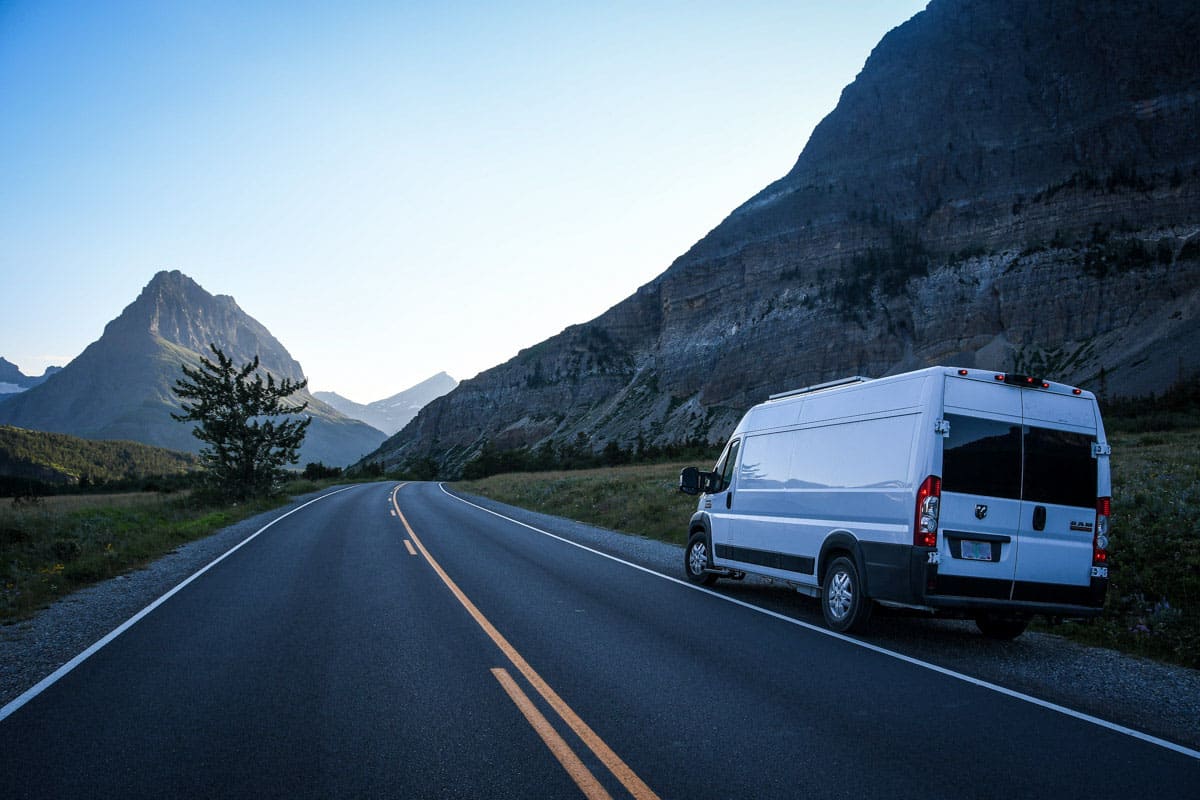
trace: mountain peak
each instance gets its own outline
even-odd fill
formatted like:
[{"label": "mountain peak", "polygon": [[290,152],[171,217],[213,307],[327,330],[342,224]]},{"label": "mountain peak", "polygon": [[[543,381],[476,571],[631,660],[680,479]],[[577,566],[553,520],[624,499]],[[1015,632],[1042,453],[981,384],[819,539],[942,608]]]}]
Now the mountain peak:
[{"label": "mountain peak", "polygon": [[42,376],[26,376],[15,364],[0,356],[0,395],[10,394],[30,388],[44,382],[55,373],[61,371],[62,367],[48,366]]},{"label": "mountain peak", "polygon": [[178,285],[183,284],[195,286],[198,285],[191,278],[183,273],[179,270],[160,270],[151,279],[145,288],[147,289],[165,285]]},{"label": "mountain peak", "polygon": [[208,356],[210,344],[216,344],[236,362],[248,362],[257,354],[265,369],[279,377],[299,381],[304,379],[302,368],[263,325],[243,311],[231,296],[211,294],[190,277],[178,270],[164,270],[155,274],[138,296],[105,330],[105,337],[121,341],[122,347],[143,351],[154,348],[159,340]]},{"label": "mountain peak", "polygon": [[455,389],[458,383],[453,377],[443,371],[395,395],[364,405],[352,401],[334,392],[316,392],[315,396],[352,418],[361,420],[390,435],[396,433],[411,421],[424,406]]},{"label": "mountain peak", "polygon": [[[231,296],[214,296],[178,270],[157,272],[131,305],[105,327],[104,334],[50,381],[4,401],[0,421],[32,429],[67,433],[87,438],[126,439],[183,450],[194,450],[199,446],[188,427],[171,419],[170,412],[180,407],[171,387],[181,375],[181,363],[197,367],[201,357],[211,357],[210,344],[215,344],[238,365],[258,357],[262,368],[278,378],[304,381],[301,367],[266,327],[238,307]],[[383,439],[383,433],[345,417],[304,391],[297,399],[310,401],[308,412],[314,419],[301,452],[302,460],[338,464],[348,463]]]}]

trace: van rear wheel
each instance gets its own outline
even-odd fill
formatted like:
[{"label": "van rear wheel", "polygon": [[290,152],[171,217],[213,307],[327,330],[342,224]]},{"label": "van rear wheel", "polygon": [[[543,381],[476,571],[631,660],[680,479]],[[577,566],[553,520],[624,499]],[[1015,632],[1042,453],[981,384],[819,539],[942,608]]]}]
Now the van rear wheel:
[{"label": "van rear wheel", "polygon": [[684,564],[687,577],[689,581],[697,585],[710,586],[716,582],[718,575],[705,571],[709,565],[708,541],[703,531],[698,531],[690,537],[685,553]]},{"label": "van rear wheel", "polygon": [[830,564],[826,573],[821,596],[821,606],[826,624],[832,630],[842,633],[861,630],[869,620],[873,606],[872,601],[864,595],[858,569],[852,558],[840,555]]},{"label": "van rear wheel", "polygon": [[980,612],[975,619],[977,627],[985,637],[998,640],[1011,640],[1021,635],[1025,630],[1030,622],[1029,618],[1000,616],[990,612]]}]

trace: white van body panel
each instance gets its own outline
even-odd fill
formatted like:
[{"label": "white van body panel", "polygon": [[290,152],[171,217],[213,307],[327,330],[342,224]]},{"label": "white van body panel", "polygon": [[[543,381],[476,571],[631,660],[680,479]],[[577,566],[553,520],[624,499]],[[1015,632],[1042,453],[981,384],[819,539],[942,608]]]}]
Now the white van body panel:
[{"label": "white van body panel", "polygon": [[[722,502],[713,503],[714,565],[747,570],[809,586],[817,586],[815,555],[830,533],[856,531],[874,540],[901,545],[911,540],[911,500],[919,452],[917,442],[923,417],[922,404],[933,376],[920,375],[889,381],[876,381],[847,387],[830,396],[813,395],[784,398],[757,406],[748,413],[732,438],[740,441],[739,464],[727,493],[736,497],[737,509],[725,509]],[[880,441],[893,443],[880,449]]]},{"label": "white van body panel", "polygon": [[[1003,607],[1064,612],[1088,609],[1104,592],[1092,569],[1096,498],[1111,495],[1106,441],[1094,395],[1057,384],[1016,385],[989,371],[935,367],[895,376],[782,396],[750,409],[734,431],[720,465],[734,455],[721,490],[701,497],[697,515],[710,537],[712,567],[737,572],[753,572],[809,588],[821,585],[824,553],[834,548],[855,555],[873,599],[926,607]],[[936,549],[919,547],[913,537],[919,487],[929,476],[943,480]],[[1062,470],[1077,477],[1060,488],[1055,475]],[[948,460],[953,474],[943,475]]]}]

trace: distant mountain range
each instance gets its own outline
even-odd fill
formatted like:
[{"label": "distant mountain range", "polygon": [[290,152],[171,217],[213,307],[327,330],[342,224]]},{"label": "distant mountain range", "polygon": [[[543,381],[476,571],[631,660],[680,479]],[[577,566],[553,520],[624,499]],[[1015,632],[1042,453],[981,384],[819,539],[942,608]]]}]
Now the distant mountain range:
[{"label": "distant mountain range", "polygon": [[0,402],[8,395],[24,391],[42,383],[55,373],[61,371],[61,367],[54,366],[48,367],[41,376],[34,377],[24,375],[16,365],[0,356]]},{"label": "distant mountain range", "polygon": [[587,441],[592,448],[722,441],[746,408],[770,394],[853,374],[880,376],[934,364],[1029,372],[1095,390],[1105,399],[1156,394],[1200,371],[1200,15],[1196,0],[1148,0],[1120,3],[1086,0],[933,0],[925,10],[884,36],[831,113],[818,125],[790,172],[746,201],[659,276],[596,319],[567,329],[436,399],[368,460],[393,467],[432,458],[451,476],[486,445],[499,451]]},{"label": "distant mountain range", "polygon": [[[244,312],[230,296],[212,295],[179,271],[157,273],[134,302],[106,327],[102,336],[60,371],[40,384],[0,402],[0,424],[68,434],[91,439],[130,440],[187,452],[197,452],[201,443],[191,435],[192,425],[178,422],[169,415],[181,407],[172,390],[184,364],[197,368],[201,355],[212,358],[207,346],[213,342],[239,365],[258,356],[263,369],[281,379],[304,380],[302,369],[282,345],[264,326]],[[300,452],[300,465],[317,461],[330,465],[346,465],[374,449],[385,437],[381,431],[341,413],[304,391],[294,397],[310,403],[307,412],[314,418]]]},{"label": "distant mountain range", "polygon": [[334,392],[314,392],[314,396],[351,418],[360,420],[390,435],[396,433],[415,417],[422,407],[451,391],[458,385],[457,381],[445,372],[441,372],[410,388],[384,399],[364,405],[348,399]]}]

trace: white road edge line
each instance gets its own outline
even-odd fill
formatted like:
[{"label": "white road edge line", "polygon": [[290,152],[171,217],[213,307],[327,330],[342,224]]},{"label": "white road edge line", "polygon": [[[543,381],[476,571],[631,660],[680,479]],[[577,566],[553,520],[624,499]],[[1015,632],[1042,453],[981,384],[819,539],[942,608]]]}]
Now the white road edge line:
[{"label": "white road edge line", "polygon": [[934,664],[847,636],[752,604],[656,571],[570,540],[471,502],[448,491],[443,483],[438,483],[440,490],[451,498],[517,525],[597,555],[662,579],[774,618],[882,655],[1025,702],[1173,751],[1200,761],[1200,751],[1109,721]]},{"label": "white road edge line", "polygon": [[251,541],[279,521],[318,501],[353,488],[358,488],[355,484],[317,497],[275,518],[251,535],[171,589],[115,629],[69,661],[31,688],[0,709],[0,722],[11,715],[74,669],[196,579]]}]

